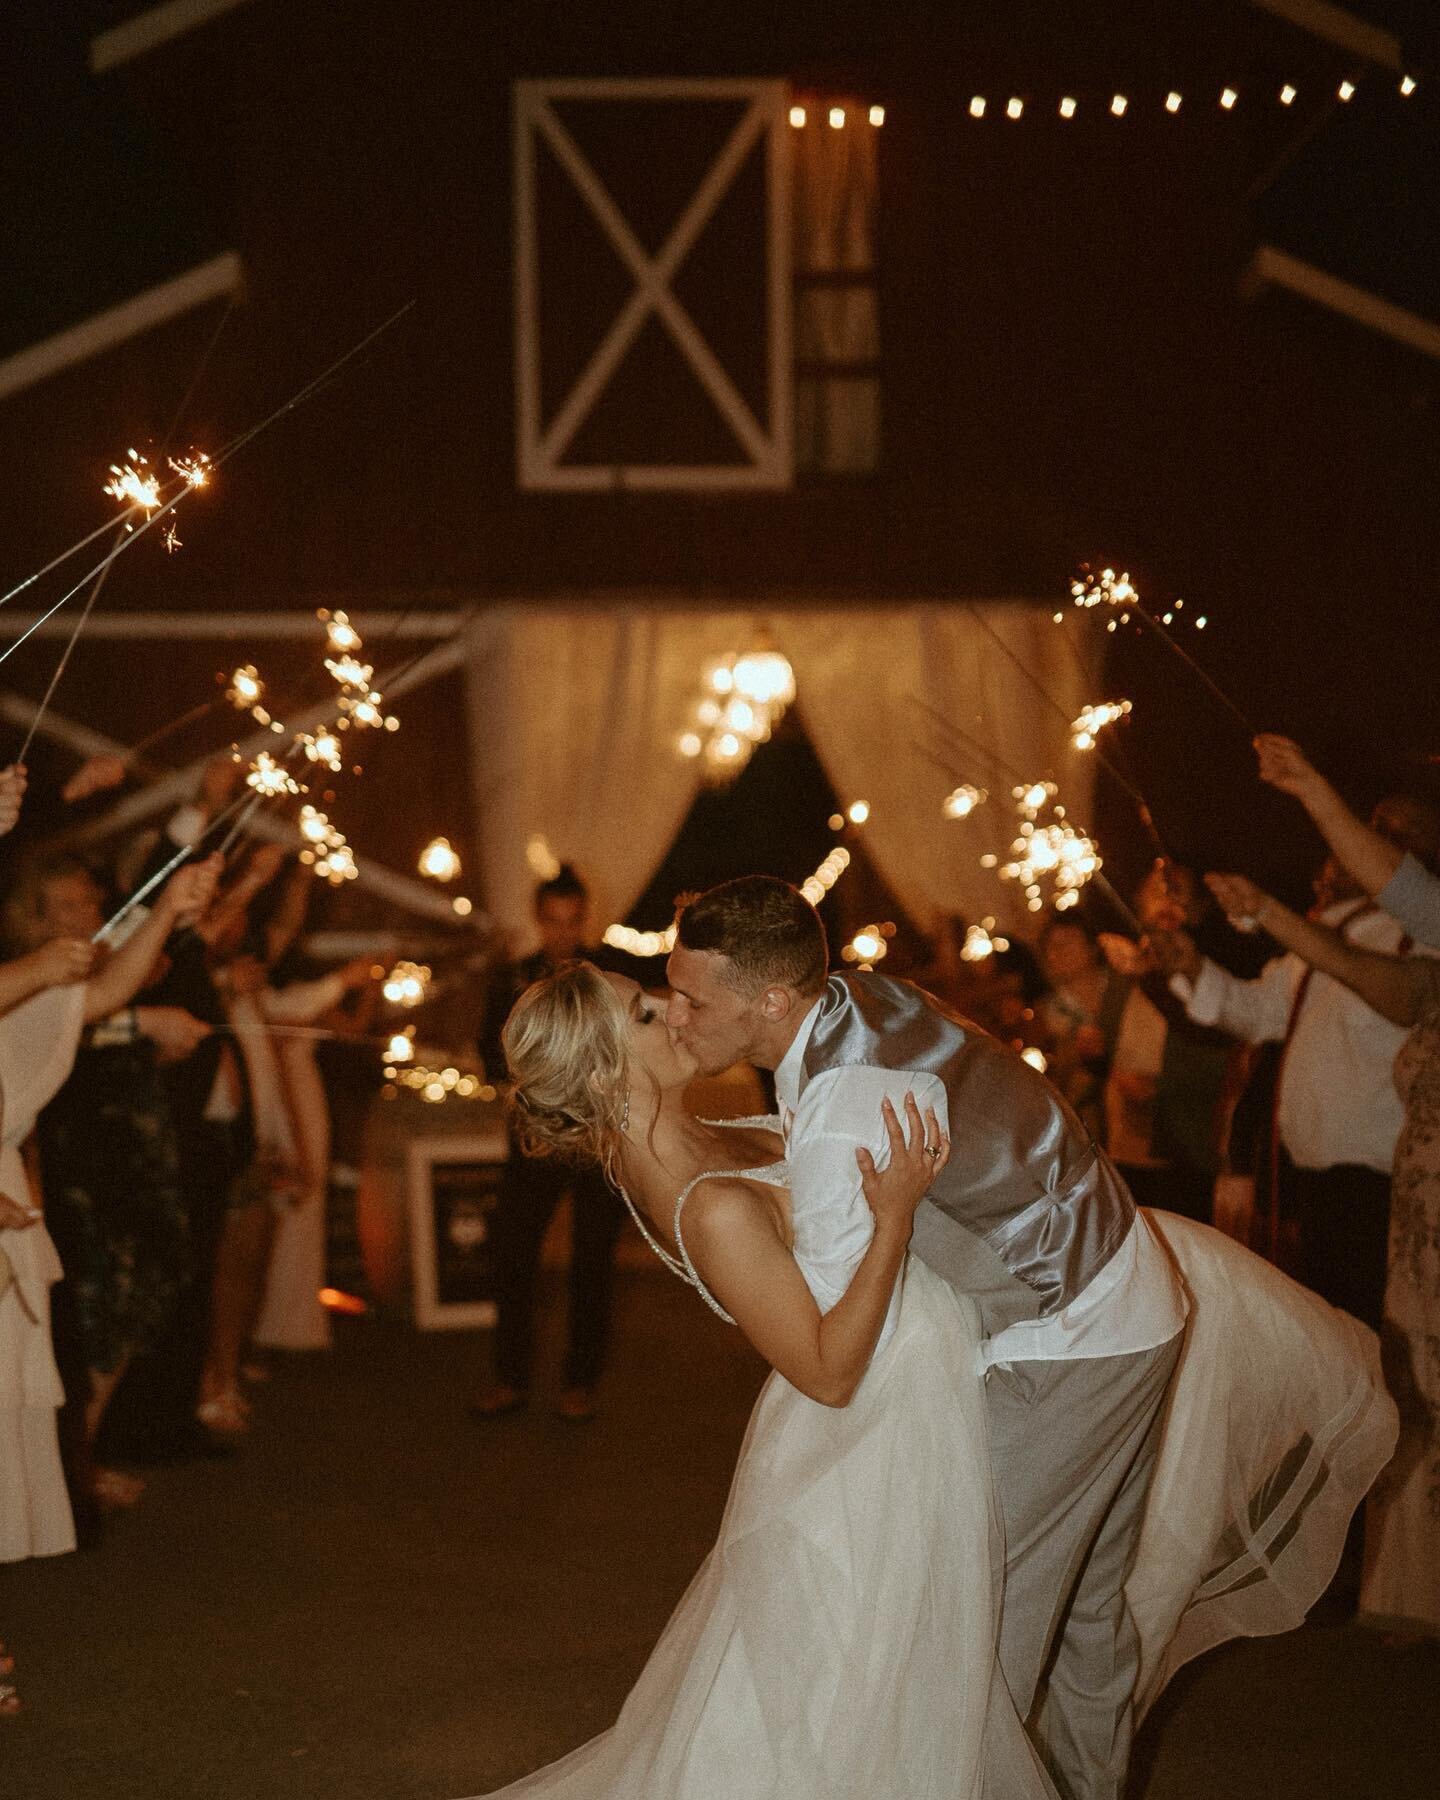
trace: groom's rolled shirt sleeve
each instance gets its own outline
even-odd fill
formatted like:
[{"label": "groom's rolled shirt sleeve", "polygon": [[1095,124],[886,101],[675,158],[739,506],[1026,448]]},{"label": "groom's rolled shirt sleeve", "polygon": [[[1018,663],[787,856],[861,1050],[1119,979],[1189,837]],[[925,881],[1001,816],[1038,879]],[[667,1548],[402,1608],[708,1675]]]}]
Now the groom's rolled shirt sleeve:
[{"label": "groom's rolled shirt sleeve", "polygon": [[[882,1100],[888,1096],[904,1124],[904,1097],[912,1092],[922,1112],[932,1105],[944,1129],[949,1130],[945,1088],[936,1075],[850,1065],[819,1073],[803,1090],[790,1127],[789,1152],[794,1255],[822,1312],[826,1312],[843,1296],[873,1237],[873,1223],[855,1154],[859,1146],[868,1148],[882,1169],[889,1159],[889,1145],[881,1110]],[[898,1316],[901,1283],[897,1283],[877,1349],[887,1341]]]}]

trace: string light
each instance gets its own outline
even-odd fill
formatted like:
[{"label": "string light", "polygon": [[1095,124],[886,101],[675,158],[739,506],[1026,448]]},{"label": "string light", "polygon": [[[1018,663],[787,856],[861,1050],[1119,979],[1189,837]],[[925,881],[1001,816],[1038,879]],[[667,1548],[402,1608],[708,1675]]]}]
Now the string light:
[{"label": "string light", "polygon": [[895,935],[896,928],[892,921],[884,924],[873,924],[862,927],[841,951],[843,961],[856,964],[862,969],[869,970],[888,953],[888,940]]},{"label": "string light", "polygon": [[1171,114],[1179,113],[1182,103],[1182,95],[1177,91],[1172,90],[1167,95],[1165,103],[1166,110]]},{"label": "string light", "polygon": [[880,105],[871,105],[868,112],[868,119],[872,127],[880,128],[885,122],[886,112],[884,107]]},{"label": "string light", "polygon": [[1113,115],[1117,117],[1124,116],[1128,106],[1128,102],[1125,96],[1117,93],[1113,96],[1110,109]]},{"label": "string light", "polygon": [[1297,90],[1293,85],[1286,83],[1280,91],[1279,98],[1280,104],[1287,107],[1292,105],[1297,96]]},{"label": "string light", "polygon": [[1074,118],[1077,108],[1077,102],[1069,96],[1061,98],[1059,105],[1059,113],[1062,118],[1069,119]]},{"label": "string light", "polygon": [[807,121],[807,115],[805,107],[801,105],[792,105],[789,110],[789,124],[796,129],[802,129]]},{"label": "string light", "polygon": [[419,872],[424,875],[443,882],[448,882],[456,878],[461,872],[461,859],[448,840],[441,836],[431,841],[421,853],[418,864]]},{"label": "string light", "polygon": [[1219,103],[1222,109],[1229,111],[1233,109],[1238,99],[1237,90],[1227,87],[1222,92]]},{"label": "string light", "polygon": [[843,846],[835,846],[810,877],[801,885],[800,892],[813,905],[819,905],[850,864],[851,859],[849,851]]},{"label": "string light", "polygon": [[1093,748],[1100,730],[1129,714],[1133,704],[1127,700],[1104,702],[1086,706],[1071,725],[1071,747],[1078,751],[1086,751]]},{"label": "string light", "polygon": [[969,104],[969,113],[973,118],[981,119],[985,116],[986,104],[984,97],[976,95],[972,98]]},{"label": "string light", "polygon": [[856,826],[861,826],[869,820],[871,810],[868,802],[860,799],[851,804],[847,811],[847,815],[850,823]]},{"label": "string light", "polygon": [[845,113],[843,107],[833,107],[829,110],[828,122],[832,129],[842,129],[845,124]]},{"label": "string light", "polygon": [[1005,115],[1012,120],[1017,120],[1023,115],[1023,101],[1018,97],[1011,97],[1007,103]]},{"label": "string light", "polygon": [[668,954],[676,941],[676,929],[673,924],[661,932],[643,931],[621,924],[611,924],[603,934],[603,942],[608,946],[637,957],[651,957]]},{"label": "string light", "polygon": [[1336,96],[1343,102],[1349,102],[1353,97],[1356,90],[1355,84],[1346,79],[1340,83]]},{"label": "string light", "polygon": [[1416,91],[1417,82],[1407,73],[1402,78],[1399,85],[1399,91],[1401,95],[1408,98]]},{"label": "string light", "polygon": [[969,784],[963,784],[952,791],[942,803],[942,815],[949,819],[960,820],[969,817],[988,797],[986,790],[979,789]]}]

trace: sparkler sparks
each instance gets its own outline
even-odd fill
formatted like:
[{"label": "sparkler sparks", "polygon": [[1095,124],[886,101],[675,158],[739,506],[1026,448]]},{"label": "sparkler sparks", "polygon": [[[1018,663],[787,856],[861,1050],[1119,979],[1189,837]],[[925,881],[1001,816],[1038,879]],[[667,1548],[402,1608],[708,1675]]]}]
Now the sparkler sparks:
[{"label": "sparkler sparks", "polygon": [[183,541],[179,538],[177,527],[173,519],[162,532],[162,543],[167,554],[172,554],[182,547]]},{"label": "sparkler sparks", "polygon": [[421,854],[418,864],[420,874],[448,883],[461,873],[461,859],[448,840],[442,836],[434,839]]},{"label": "sparkler sparks", "polygon": [[[999,865],[999,877],[1023,884],[1028,910],[1039,913],[1045,905],[1044,886],[1048,882],[1057,912],[1078,905],[1081,889],[1100,869],[1103,864],[1094,841],[1068,823],[1064,807],[1055,803],[1056,786],[1046,780],[1012,790],[1020,820],[1017,838],[1011,843],[1011,862]],[[1040,813],[1048,808],[1052,817],[1040,824]]]},{"label": "sparkler sparks", "polygon": [[127,462],[123,465],[110,464],[110,480],[102,487],[105,493],[131,507],[138,507],[148,514],[160,505],[159,480],[153,473],[141,473],[149,468],[147,460],[132,448],[127,451]]},{"label": "sparkler sparks", "polygon": [[986,790],[977,788],[969,784],[963,784],[951,791],[942,804],[942,813],[948,819],[961,820],[970,816],[988,797]]},{"label": "sparkler sparks", "polygon": [[343,657],[358,651],[363,646],[359,632],[351,625],[345,612],[338,610],[332,613],[322,608],[316,615],[327,626],[327,648],[337,656]]},{"label": "sparkler sparks", "polygon": [[1071,744],[1076,751],[1085,751],[1094,748],[1099,731],[1130,713],[1133,705],[1127,700],[1113,702],[1104,702],[1086,706],[1071,725]]},{"label": "sparkler sparks", "polygon": [[240,666],[232,674],[226,697],[238,710],[248,711],[262,700],[265,686],[253,664]]},{"label": "sparkler sparks", "polygon": [[410,1008],[420,1005],[425,999],[432,972],[429,966],[403,960],[396,963],[383,982],[382,995],[389,1004]]},{"label": "sparkler sparks", "polygon": [[251,788],[262,798],[274,797],[282,794],[295,795],[301,791],[300,787],[283,765],[279,763],[266,751],[261,751],[251,765],[246,777],[246,785]]},{"label": "sparkler sparks", "polygon": [[984,918],[979,924],[972,924],[967,927],[965,939],[959,953],[962,961],[975,962],[985,960],[994,954],[1006,951],[1010,946],[1008,938],[995,933],[996,921],[994,916]]},{"label": "sparkler sparks", "polygon": [[359,877],[353,852],[342,833],[332,824],[327,815],[306,802],[301,808],[297,827],[307,846],[299,854],[299,862],[312,868],[317,877],[337,886]]},{"label": "sparkler sparks", "polygon": [[1130,581],[1128,573],[1117,574],[1113,568],[1106,568],[1096,573],[1084,565],[1080,575],[1071,582],[1071,592],[1075,605],[1089,609],[1101,604],[1124,609],[1139,605],[1139,594]]},{"label": "sparkler sparks", "polygon": [[326,658],[325,668],[343,689],[368,692],[374,671],[371,665],[362,664],[353,654],[346,653],[336,658]]},{"label": "sparkler sparks", "polygon": [[298,740],[308,760],[313,763],[321,764],[334,772],[339,772],[343,765],[342,745],[337,735],[329,728],[323,728],[313,734],[303,732]]},{"label": "sparkler sparks", "polygon": [[210,457],[202,452],[193,452],[190,456],[178,459],[168,458],[168,465],[192,490],[207,487],[211,479],[212,465]]}]

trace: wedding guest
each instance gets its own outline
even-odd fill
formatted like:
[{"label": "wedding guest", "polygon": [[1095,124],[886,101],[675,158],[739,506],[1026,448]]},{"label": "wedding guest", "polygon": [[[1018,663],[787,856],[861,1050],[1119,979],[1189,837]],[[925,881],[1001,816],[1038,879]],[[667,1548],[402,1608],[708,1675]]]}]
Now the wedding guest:
[{"label": "wedding guest", "polygon": [[[80,1427],[66,1436],[74,1479],[105,1508],[132,1503],[144,1485],[119,1470],[95,1465],[91,1454],[106,1405],[133,1354],[159,1333],[174,1305],[184,1270],[184,1229],[179,1200],[174,1133],[156,1061],[187,1057],[209,1029],[176,1008],[129,1007],[86,1026],[68,1079],[39,1117],[38,1132],[47,1227],[66,1274],[53,1299],[57,1362]],[[35,949],[58,937],[93,938],[105,921],[102,890],[87,866],[72,858],[33,864],[10,897],[6,913],[13,948]]]},{"label": "wedding guest", "polygon": [[1440,962],[1434,958],[1389,956],[1357,948],[1338,933],[1301,918],[1241,877],[1212,876],[1212,887],[1229,912],[1258,924],[1307,964],[1350,988],[1387,1019],[1409,1031],[1395,1061],[1394,1079],[1406,1112],[1395,1150],[1382,1333],[1387,1382],[1401,1409],[1402,1438],[1397,1454],[1372,1495],[1367,1515],[1365,1565],[1360,1598],[1361,1613],[1440,1638],[1440,1361],[1434,1350],[1440,1342]]},{"label": "wedding guest", "polygon": [[1419,943],[1440,949],[1440,876],[1407,845],[1407,839],[1422,842],[1440,840],[1440,813],[1429,801],[1413,796],[1391,796],[1378,810],[1391,829],[1387,832],[1365,822],[1349,809],[1333,786],[1311,765],[1298,745],[1283,736],[1265,733],[1256,739],[1261,777],[1299,800],[1323,835],[1335,856],[1367,893]]},{"label": "wedding guest", "polygon": [[[1240,980],[1200,953],[1188,933],[1156,931],[1149,940],[1191,1019],[1251,1043],[1274,1041],[1285,1045],[1275,1102],[1277,1196],[1282,1209],[1299,1221],[1300,1278],[1324,1297],[1378,1330],[1385,1282],[1391,1167],[1403,1113],[1392,1081],[1392,1065],[1406,1033],[1341,983],[1290,954],[1270,960],[1255,980]],[[1346,880],[1343,871],[1327,865],[1317,887],[1316,922],[1338,931],[1357,948],[1396,955],[1409,947],[1401,928]],[[1373,821],[1382,831],[1396,823],[1379,807]]]},{"label": "wedding guest", "polygon": [[7,1281],[0,1299],[0,1561],[58,1553],[75,1547],[74,1527],[59,1454],[55,1415],[64,1398],[51,1346],[49,1289],[62,1272],[20,1153],[40,1110],[67,1078],[83,1026],[114,1013],[131,1001],[175,930],[198,915],[212,895],[218,871],[212,862],[184,869],[167,884],[141,925],[96,969],[96,951],[86,938],[61,936],[7,968],[0,995],[32,991],[0,1020],[0,1092],[5,1110],[0,1144],[0,1193],[6,1197],[0,1235]]},{"label": "wedding guest", "polygon": [[1048,1060],[1047,1073],[1099,1143],[1104,1143],[1104,1092],[1119,1020],[1129,994],[1129,984],[1106,966],[1092,932],[1080,919],[1062,914],[1051,917],[1040,935],[1038,953],[1047,988],[1036,1009]]},{"label": "wedding guest", "polygon": [[[527,1403],[533,1368],[535,1294],[542,1242],[562,1197],[570,1195],[572,1224],[567,1347],[557,1412],[575,1423],[594,1416],[609,1338],[614,1251],[624,1213],[596,1162],[570,1166],[526,1155],[513,1132],[493,1222],[497,1318],[493,1378],[471,1406],[476,1417],[489,1419],[520,1411]],[[495,1080],[506,1068],[500,1033],[517,997],[530,985],[579,955],[595,960],[597,953],[586,948],[589,925],[588,890],[573,870],[564,866],[556,876],[537,885],[534,896],[534,918],[541,945],[534,953],[503,965],[491,986],[479,1039],[486,1072]]]},{"label": "wedding guest", "polygon": [[[212,968],[211,936],[219,920],[232,935],[237,917],[236,885],[247,877],[243,868],[222,902],[210,909],[198,930],[182,934],[170,945],[168,966],[141,998],[143,1004],[179,1006],[212,1029],[193,1055],[161,1069],[177,1137],[181,1194],[189,1249],[187,1279],[169,1325],[160,1340],[134,1361],[111,1403],[104,1435],[116,1460],[166,1462],[230,1452],[195,1416],[201,1397],[201,1379],[210,1342],[217,1263],[230,1204],[254,1162],[254,1132],[250,1094],[243,1058],[231,1035],[228,1014]],[[223,803],[217,787],[188,826],[197,838],[205,823],[204,808]]]}]

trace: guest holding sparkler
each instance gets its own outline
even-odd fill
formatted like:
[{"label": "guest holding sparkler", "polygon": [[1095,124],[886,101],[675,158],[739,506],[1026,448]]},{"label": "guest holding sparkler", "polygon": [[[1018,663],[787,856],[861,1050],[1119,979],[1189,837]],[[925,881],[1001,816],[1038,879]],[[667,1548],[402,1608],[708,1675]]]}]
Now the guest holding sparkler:
[{"label": "guest holding sparkler", "polygon": [[[179,872],[160,893],[154,908],[124,944],[96,967],[97,952],[87,939],[70,933],[53,939],[6,969],[0,989],[14,1008],[0,1020],[0,1088],[4,1101],[3,1139],[0,1143],[0,1191],[6,1198],[0,1238],[8,1278],[0,1302],[0,1560],[59,1553],[74,1547],[74,1527],[59,1456],[55,1411],[64,1398],[51,1347],[49,1289],[62,1272],[19,1152],[39,1112],[68,1076],[83,1028],[128,1005],[150,973],[172,932],[197,918],[212,897],[218,866],[208,861]],[[30,997],[14,1002],[29,987]]]},{"label": "guest holding sparkler", "polygon": [[1390,833],[1364,821],[1347,806],[1333,785],[1313,767],[1295,741],[1272,733],[1256,738],[1261,778],[1299,800],[1324,837],[1332,852],[1359,885],[1418,943],[1440,949],[1440,877],[1408,847],[1404,832],[1406,819],[1429,806],[1412,796],[1397,796],[1382,803],[1381,812],[1391,820]]},{"label": "guest holding sparkler", "polygon": [[1240,876],[1211,876],[1211,887],[1230,915],[1257,924],[1311,968],[1344,985],[1380,1015],[1408,1032],[1395,1059],[1394,1080],[1406,1112],[1395,1150],[1381,1336],[1388,1385],[1401,1407],[1402,1437],[1397,1455],[1374,1492],[1367,1517],[1366,1558],[1360,1598],[1361,1613],[1390,1624],[1440,1638],[1440,1366],[1434,1349],[1440,1341],[1440,961],[1433,957],[1388,955],[1361,948],[1333,929],[1299,916]]},{"label": "guest holding sparkler", "polygon": [[[1187,932],[1154,930],[1148,940],[1191,1019],[1252,1043],[1274,1041],[1285,1045],[1275,1104],[1275,1161],[1279,1210],[1299,1222],[1301,1278],[1324,1297],[1378,1329],[1385,1283],[1391,1167],[1403,1117],[1391,1072],[1406,1032],[1322,968],[1311,973],[1295,954],[1270,960],[1254,981],[1238,980],[1200,952]],[[1371,903],[1341,869],[1329,864],[1317,881],[1316,923],[1338,931],[1353,948],[1389,955],[1406,954],[1411,945],[1399,926]],[[1397,795],[1378,804],[1371,825],[1416,854],[1434,853],[1439,822],[1421,806]]]},{"label": "guest holding sparkler", "polygon": [[[67,1394],[64,1442],[73,1485],[103,1510],[138,1500],[143,1483],[117,1469],[95,1466],[92,1452],[106,1406],[132,1356],[158,1335],[172,1312],[186,1265],[174,1132],[157,1062],[184,1059],[210,1030],[177,1007],[124,1007],[111,1016],[86,1024],[68,1079],[40,1115],[37,1133],[46,1203],[46,1224],[66,1273],[54,1296],[55,1353]],[[104,922],[101,888],[86,865],[72,858],[32,864],[10,896],[6,911],[9,938],[15,948],[34,949],[66,937],[92,940]]]}]

